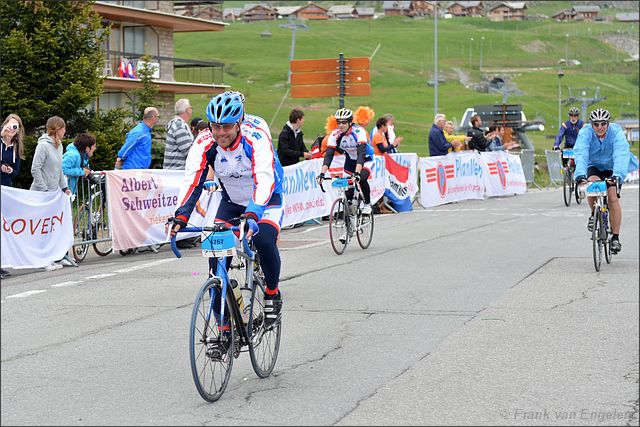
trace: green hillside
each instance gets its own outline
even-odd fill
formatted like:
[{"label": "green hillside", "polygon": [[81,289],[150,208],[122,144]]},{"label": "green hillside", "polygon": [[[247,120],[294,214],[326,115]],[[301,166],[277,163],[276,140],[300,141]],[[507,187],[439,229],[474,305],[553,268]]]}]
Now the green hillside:
[{"label": "green hillside", "polygon": [[[600,95],[608,98],[593,106],[608,108],[615,117],[621,112],[638,114],[638,61],[631,61],[625,52],[616,50],[601,40],[607,36],[630,37],[638,43],[638,25],[611,23],[558,23],[550,21],[532,21],[495,23],[482,18],[458,18],[438,21],[438,73],[447,80],[438,86],[438,110],[454,120],[460,120],[465,109],[475,104],[502,103],[503,94],[478,92],[471,87],[485,77],[508,76],[523,95],[508,95],[507,103],[522,104],[528,119],[541,118],[546,122],[546,131],[529,134],[539,150],[551,145],[545,135],[556,134],[558,117],[558,88],[557,61],[565,56],[580,61],[580,65],[563,68],[562,89],[563,97],[568,95],[568,86],[577,94],[579,88],[587,88],[588,95],[593,95],[595,87],[600,87]],[[401,151],[427,155],[427,135],[434,117],[434,88],[426,85],[433,75],[434,61],[434,23],[432,19],[411,19],[397,16],[368,21],[364,20],[308,22],[309,31],[297,31],[295,59],[336,58],[341,51],[347,57],[370,56],[381,45],[371,62],[371,96],[346,98],[346,107],[355,109],[360,105],[368,105],[376,111],[376,116],[389,112],[395,114],[397,133],[406,137]],[[175,57],[225,62],[224,83],[246,94],[248,112],[264,117],[271,125],[272,133],[276,138],[292,107],[302,108],[306,115],[304,131],[307,143],[322,133],[326,117],[338,108],[338,98],[302,99],[286,98],[278,111],[286,89],[292,30],[278,27],[283,21],[247,24],[235,23],[216,33],[182,33],[175,36]],[[196,112],[203,112],[208,98],[203,96],[192,100]],[[459,81],[460,75],[467,75],[471,84],[468,88]],[[483,73],[478,69],[482,49]],[[562,107],[563,120],[570,105]],[[260,37],[266,29],[272,37]],[[495,73],[489,70],[512,70]]]}]

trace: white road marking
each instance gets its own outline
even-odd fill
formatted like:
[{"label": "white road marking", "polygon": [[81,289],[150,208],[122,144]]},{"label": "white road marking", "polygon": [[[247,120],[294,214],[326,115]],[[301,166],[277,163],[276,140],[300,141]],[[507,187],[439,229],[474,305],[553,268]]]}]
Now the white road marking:
[{"label": "white road marking", "polygon": [[31,290],[33,291],[28,291],[13,295],[8,296],[5,298],[24,298],[29,296],[32,295],[42,293],[47,291],[45,290]]},{"label": "white road marking", "polygon": [[104,274],[99,274],[91,276],[87,276],[86,279],[97,279],[109,277],[115,275],[115,273],[102,273]]},{"label": "white road marking", "polygon": [[178,259],[176,258],[166,258],[168,259],[163,259],[131,267],[121,269],[113,271],[116,273],[126,273],[149,267],[158,265],[163,263],[176,261]]},{"label": "white road marking", "polygon": [[83,283],[83,281],[69,281],[60,283],[56,284],[50,286],[53,288],[60,287],[72,286],[78,284]]}]

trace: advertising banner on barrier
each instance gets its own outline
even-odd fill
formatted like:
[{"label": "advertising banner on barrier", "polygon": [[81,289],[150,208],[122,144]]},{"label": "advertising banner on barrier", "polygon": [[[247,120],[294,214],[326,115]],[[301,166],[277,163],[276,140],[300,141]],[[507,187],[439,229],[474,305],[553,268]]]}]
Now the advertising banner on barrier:
[{"label": "advertising banner on barrier", "polygon": [[[107,190],[109,205],[109,216],[112,234],[114,250],[122,250],[166,242],[165,224],[167,219],[173,216],[177,207],[179,191],[185,171],[179,170],[153,170],[121,170],[107,171]],[[203,192],[188,222],[198,226],[213,222],[219,201],[220,193]],[[188,233],[182,233],[178,235],[180,239],[195,235]]]},{"label": "advertising banner on barrier", "polygon": [[385,196],[392,207],[398,212],[412,211],[412,200],[408,191],[409,167],[399,163],[389,154],[384,154],[386,173],[385,186]]},{"label": "advertising banner on barrier", "polygon": [[519,156],[513,155],[503,152],[485,152],[479,155],[479,160],[484,172],[484,180],[485,192],[488,197],[507,195],[520,194],[525,193],[527,188],[525,176]]},{"label": "advertising banner on barrier", "polygon": [[412,201],[415,198],[419,190],[419,184],[418,159],[418,155],[415,153],[394,153],[390,155],[394,160],[400,164],[409,168],[409,174],[407,182],[407,187],[409,196]]},{"label": "advertising banner on barrier", "polygon": [[1,268],[41,268],[64,257],[73,244],[74,238],[73,223],[70,199],[63,191],[47,192],[33,191],[1,186],[1,209],[2,223],[1,242]]},{"label": "advertising banner on barrier", "polygon": [[[284,213],[283,226],[287,226],[328,215],[331,209],[331,205],[338,195],[328,182],[324,186],[326,193],[322,192],[316,181],[317,177],[321,170],[323,159],[313,159],[284,167]],[[378,155],[373,162],[371,174],[368,181],[371,188],[371,200],[373,204],[383,196],[385,185],[385,173],[384,158]],[[344,156],[335,155],[328,172],[332,176],[343,176]]]},{"label": "advertising banner on barrier", "polygon": [[420,194],[419,203],[424,207],[431,207],[459,200],[474,199],[483,199],[484,189],[483,177],[484,173],[479,160],[479,155],[475,152],[466,152],[456,153],[452,152],[445,156],[439,156],[420,158]]}]

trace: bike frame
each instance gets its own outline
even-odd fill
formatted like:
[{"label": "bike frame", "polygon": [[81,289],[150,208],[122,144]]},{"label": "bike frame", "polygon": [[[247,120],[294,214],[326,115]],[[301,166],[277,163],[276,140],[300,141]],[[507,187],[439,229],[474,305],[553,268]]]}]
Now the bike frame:
[{"label": "bike frame", "polygon": [[[209,278],[206,283],[217,283],[221,286],[220,311],[220,319],[224,324],[225,304],[229,292],[229,277],[227,267],[227,257],[216,257],[216,271],[215,276]],[[240,308],[233,294],[230,298],[230,304],[236,328],[240,335],[241,342],[241,346],[248,345],[251,338],[249,331],[251,331],[253,318],[251,317],[249,322],[245,327],[240,310]],[[253,281],[255,254],[246,239],[242,239],[242,250],[237,250],[237,254],[246,261],[246,278],[245,282],[248,288],[252,289],[254,285]],[[215,227],[187,227],[178,231],[181,232],[197,232],[210,231],[213,233],[221,231]],[[205,318],[208,323],[214,311],[214,297],[210,294],[210,301]],[[176,244],[176,238],[171,238],[171,246],[176,257],[180,258],[181,256]],[[239,227],[228,227],[233,231],[237,231]]]}]

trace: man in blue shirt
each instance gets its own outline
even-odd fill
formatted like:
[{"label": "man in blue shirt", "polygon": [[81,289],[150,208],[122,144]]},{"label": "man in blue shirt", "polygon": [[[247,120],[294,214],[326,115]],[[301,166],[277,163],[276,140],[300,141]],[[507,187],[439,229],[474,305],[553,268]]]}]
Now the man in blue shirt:
[{"label": "man in blue shirt", "polygon": [[152,143],[151,130],[157,124],[159,117],[158,110],[153,107],[147,107],[144,111],[143,120],[127,133],[124,145],[119,151],[116,161],[116,169],[148,169],[151,164],[151,151]]},{"label": "man in blue shirt", "polygon": [[430,156],[438,156],[447,155],[450,150],[460,145],[456,140],[451,143],[446,140],[443,129],[446,122],[446,118],[444,114],[436,114],[433,125],[429,133],[429,148]]},{"label": "man in blue shirt", "polygon": [[[619,198],[619,193],[621,185],[628,173],[637,170],[638,166],[637,159],[631,153],[623,130],[617,123],[610,123],[610,113],[606,110],[599,108],[590,113],[590,123],[579,131],[574,148],[576,168],[575,173],[575,182],[580,185],[587,181],[591,182],[601,180],[606,181],[612,235],[611,244],[611,252],[616,255],[621,249],[619,238],[622,214]],[[591,212],[587,227],[591,232],[594,221],[594,197],[587,197]]]},{"label": "man in blue shirt", "polygon": [[[578,118],[580,113],[577,107],[571,107],[568,112],[570,120],[563,122],[560,127],[558,135],[557,135],[554,143],[553,150],[559,150],[563,139],[564,139],[564,149],[570,149],[574,147],[579,131],[587,124]],[[566,167],[568,159],[563,157],[562,160],[563,166]]]}]

